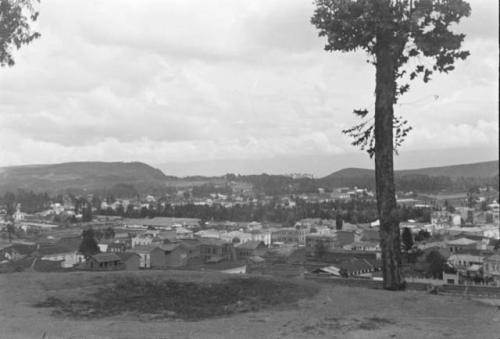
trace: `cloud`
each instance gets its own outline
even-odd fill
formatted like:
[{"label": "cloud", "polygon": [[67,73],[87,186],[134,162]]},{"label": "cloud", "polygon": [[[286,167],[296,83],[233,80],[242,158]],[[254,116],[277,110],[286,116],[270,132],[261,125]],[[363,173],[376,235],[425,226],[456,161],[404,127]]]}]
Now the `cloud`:
[{"label": "cloud", "polygon": [[[139,160],[155,163],[221,159],[253,159],[314,154],[327,156],[357,151],[340,131],[358,122],[351,110],[359,108],[373,109],[374,71],[363,53],[326,53],[323,49],[324,41],[309,22],[314,6],[307,1],[275,0],[237,1],[233,0],[109,1],[54,0],[41,2],[39,28],[43,37],[18,51],[16,67],[1,69],[0,96],[0,161],[5,164],[83,160]],[[470,58],[457,64],[457,70],[447,75],[436,75],[429,84],[416,83],[395,109],[415,127],[404,149],[408,150],[441,147],[479,147],[498,138],[498,102],[498,31],[497,4],[492,1],[473,1],[473,15],[458,28],[468,34],[465,45],[471,52]]]}]

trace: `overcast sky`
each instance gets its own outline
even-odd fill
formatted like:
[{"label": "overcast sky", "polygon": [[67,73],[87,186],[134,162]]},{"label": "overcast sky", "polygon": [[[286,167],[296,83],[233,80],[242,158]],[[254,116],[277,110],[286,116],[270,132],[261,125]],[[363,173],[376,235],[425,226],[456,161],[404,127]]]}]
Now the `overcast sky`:
[{"label": "overcast sky", "polygon": [[[328,53],[323,50],[324,41],[309,22],[314,7],[310,0],[241,0],[100,1],[42,0],[37,28],[42,34],[42,38],[16,52],[16,66],[0,69],[0,166],[87,160],[120,161],[136,160],[154,164],[205,162],[227,164],[228,158],[243,161],[256,160],[252,172],[266,171],[257,164],[263,159],[345,156],[359,152],[340,131],[358,122],[351,109],[374,106],[374,67],[367,64],[363,53]],[[484,161],[496,156],[498,141],[498,0],[470,0],[473,15],[456,28],[467,34],[465,46],[472,54],[466,61],[457,63],[456,70],[448,75],[436,75],[430,84],[414,83],[410,93],[402,98],[396,108],[397,113],[404,115],[414,128],[400,152],[420,152],[430,150],[463,149],[463,157],[456,162],[468,162],[467,154],[478,156],[478,150],[484,149]],[[215,168],[213,172],[227,173],[226,168]]]}]

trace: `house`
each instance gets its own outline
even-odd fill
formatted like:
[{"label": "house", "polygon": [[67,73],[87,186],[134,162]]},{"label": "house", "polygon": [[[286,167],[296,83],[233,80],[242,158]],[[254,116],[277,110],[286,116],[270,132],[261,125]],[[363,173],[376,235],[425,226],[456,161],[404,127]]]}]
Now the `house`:
[{"label": "house", "polygon": [[262,241],[267,246],[271,245],[271,232],[267,230],[264,230],[254,229],[250,231],[251,236],[251,240],[256,241]]},{"label": "house", "polygon": [[314,234],[310,234],[306,236],[306,245],[305,243],[306,251],[307,256],[315,256],[320,254],[317,252],[326,251],[335,248],[336,242],[336,237],[330,234],[326,235]]},{"label": "house", "polygon": [[108,247],[108,244],[106,243],[98,243],[98,245],[99,251],[104,253],[105,252],[109,252],[107,251]]},{"label": "house", "polygon": [[155,246],[138,246],[132,249],[126,251],[136,253],[139,255],[140,259],[139,267],[142,268],[151,268],[151,251],[157,247]]},{"label": "house", "polygon": [[493,253],[486,251],[473,250],[469,250],[465,251],[451,254],[448,260],[448,264],[459,271],[461,273],[465,273],[473,271],[476,271],[483,266],[484,261],[486,257]]},{"label": "house", "polygon": [[121,259],[117,254],[113,253],[98,253],[87,258],[86,264],[86,268],[91,270],[98,271],[106,271],[121,270],[125,268],[125,266]]},{"label": "house", "polygon": [[239,231],[230,231],[232,232],[222,233],[220,235],[220,239],[221,239],[228,242],[237,243],[244,243],[252,240],[252,234]]},{"label": "house", "polygon": [[189,256],[189,249],[181,244],[177,243],[173,243],[169,244],[166,244],[155,247],[150,253],[151,257],[151,268],[156,268],[179,267],[186,266],[188,262]]},{"label": "house", "polygon": [[470,249],[476,249],[478,244],[477,241],[472,240],[467,238],[460,238],[455,240],[447,241],[446,243],[451,253],[454,253]]},{"label": "house", "polygon": [[136,236],[131,238],[131,247],[134,248],[138,246],[146,246],[151,245],[153,241],[153,237],[149,236],[142,235],[138,235]]},{"label": "house", "polygon": [[374,265],[367,260],[366,259],[350,258],[339,263],[324,267],[313,270],[312,273],[325,273],[330,275],[346,277],[371,277],[372,273],[378,270],[380,268]]},{"label": "house", "polygon": [[335,242],[336,247],[342,247],[346,245],[351,244],[355,242],[360,241],[360,238],[356,231],[352,231],[338,230],[335,234],[336,239]]},{"label": "house", "polygon": [[380,242],[380,233],[378,227],[377,228],[365,229],[362,231],[360,241]]},{"label": "house", "polygon": [[492,255],[485,258],[484,257],[483,266],[483,273],[485,278],[489,278],[493,279],[493,280],[497,286],[500,286],[500,254],[497,253]]},{"label": "house", "polygon": [[[177,238],[177,230],[171,229],[173,230],[165,230],[159,231],[159,232],[156,237],[163,240],[175,241]],[[190,231],[191,233],[193,232],[191,231]]]},{"label": "house", "polygon": [[356,242],[343,246],[343,248],[347,250],[364,251],[380,251],[380,244],[379,242],[367,241],[358,241],[360,242]]},{"label": "house", "polygon": [[438,252],[443,258],[447,259],[450,257],[451,253],[447,247],[445,246],[440,246],[438,241],[434,243],[430,243],[428,246],[422,247],[419,246],[418,248],[421,249],[425,258],[432,252]]},{"label": "house", "polygon": [[197,232],[194,234],[196,237],[203,238],[215,238],[219,239],[220,237],[220,233],[218,230],[214,229],[208,229],[204,230],[201,230]]},{"label": "house", "polygon": [[459,274],[457,270],[447,265],[443,271],[443,282],[447,284],[451,284],[456,285],[460,283],[460,278]]},{"label": "house", "polygon": [[203,261],[207,262],[213,260],[232,261],[236,259],[236,252],[234,247],[232,243],[224,242],[223,240],[210,238],[200,238],[200,256]]},{"label": "house", "polygon": [[264,243],[265,242],[260,241],[250,241],[237,245],[236,246],[236,252],[239,260],[240,259],[246,259],[253,256],[260,256],[264,254],[267,249],[267,248]]},{"label": "house", "polygon": [[140,266],[141,258],[139,254],[132,252],[117,252],[116,254],[124,265],[124,269],[127,270],[139,270]]},{"label": "house", "polygon": [[190,239],[194,238],[194,236],[193,231],[185,227],[178,227],[175,229],[176,233],[176,238],[179,239]]},{"label": "house", "polygon": [[126,248],[126,244],[121,242],[111,242],[113,243],[109,243],[107,248],[107,252],[116,253],[118,253],[125,252],[127,247]]},{"label": "house", "polygon": [[275,242],[284,243],[298,243],[299,241],[299,230],[295,228],[288,227],[286,228],[281,228],[274,230],[271,234],[271,239],[272,243],[277,243]]}]

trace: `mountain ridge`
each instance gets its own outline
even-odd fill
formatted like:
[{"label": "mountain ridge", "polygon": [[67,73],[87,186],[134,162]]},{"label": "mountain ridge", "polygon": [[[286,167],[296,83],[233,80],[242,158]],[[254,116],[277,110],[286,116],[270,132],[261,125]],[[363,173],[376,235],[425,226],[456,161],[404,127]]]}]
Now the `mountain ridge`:
[{"label": "mountain ridge", "polygon": [[[58,193],[70,191],[87,192],[112,190],[125,184],[136,189],[138,193],[159,193],[173,183],[180,181],[194,182],[224,179],[224,176],[194,176],[180,177],[167,175],[160,170],[142,162],[137,161],[127,162],[114,162],[83,161],[54,164],[41,164],[0,167],[0,192],[13,191],[20,189],[38,192]],[[411,177],[414,180],[419,180],[418,176],[435,177],[447,177],[454,180],[461,177],[485,179],[498,175],[499,160],[482,162],[415,169],[395,170],[396,179]],[[347,186],[374,187],[374,170],[365,168],[348,167],[321,178],[311,179],[314,183],[327,187],[342,187]],[[296,182],[308,182],[303,179],[292,179],[285,175],[256,174],[252,175],[234,176],[234,181],[259,182],[268,182],[274,178],[277,183],[288,182],[282,178]]]},{"label": "mountain ridge", "polygon": [[[432,176],[448,176],[452,178],[463,177],[473,177],[484,178],[496,175],[499,171],[499,163],[498,159],[493,161],[489,161],[452,165],[411,169],[394,170],[396,175],[412,174],[416,174]],[[354,168],[345,168],[318,179],[324,179],[336,176],[350,176],[374,174],[374,170],[372,169],[352,167]]]}]

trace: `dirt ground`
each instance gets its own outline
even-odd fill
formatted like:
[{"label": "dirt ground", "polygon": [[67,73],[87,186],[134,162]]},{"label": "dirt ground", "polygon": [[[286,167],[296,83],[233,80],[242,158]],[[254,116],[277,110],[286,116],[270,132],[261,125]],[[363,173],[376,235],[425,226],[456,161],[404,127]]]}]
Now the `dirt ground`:
[{"label": "dirt ground", "polygon": [[199,321],[161,320],[148,316],[123,315],[95,320],[74,320],[53,316],[50,309],[32,307],[35,303],[45,300],[48,296],[74,297],[111,284],[119,275],[138,275],[174,279],[183,281],[216,282],[226,279],[225,275],[213,273],[170,271],[161,272],[111,273],[17,273],[0,275],[0,338],[13,339],[35,338],[39,339],[70,338],[235,338],[485,338],[500,339],[500,311],[498,307],[463,297],[432,295],[421,292],[391,292],[322,284],[319,293],[312,298],[299,301],[298,305]]}]

